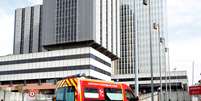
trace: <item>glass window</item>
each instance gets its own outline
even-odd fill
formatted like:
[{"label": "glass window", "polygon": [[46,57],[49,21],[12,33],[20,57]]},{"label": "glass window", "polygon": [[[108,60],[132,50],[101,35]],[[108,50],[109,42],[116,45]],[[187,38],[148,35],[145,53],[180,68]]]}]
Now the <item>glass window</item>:
[{"label": "glass window", "polygon": [[99,97],[98,89],[94,88],[85,88],[84,91],[84,97],[87,98],[94,98],[98,99]]},{"label": "glass window", "polygon": [[123,99],[122,90],[120,89],[108,88],[103,89],[105,90],[105,99],[108,101],[108,100],[111,101],[123,101]]},{"label": "glass window", "polygon": [[66,100],[64,101],[75,101],[75,88],[73,87],[67,87],[66,90],[65,98]]},{"label": "glass window", "polygon": [[56,92],[56,101],[75,101],[75,88],[73,87],[69,87],[65,88],[67,87],[61,87],[63,88],[58,88]]},{"label": "glass window", "polygon": [[65,88],[58,88],[56,92],[56,101],[64,101],[64,94]]}]

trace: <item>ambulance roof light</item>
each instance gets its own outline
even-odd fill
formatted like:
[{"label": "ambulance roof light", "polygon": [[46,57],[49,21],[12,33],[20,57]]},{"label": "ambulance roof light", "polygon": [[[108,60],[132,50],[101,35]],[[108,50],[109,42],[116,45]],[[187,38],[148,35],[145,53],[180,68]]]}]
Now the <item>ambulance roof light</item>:
[{"label": "ambulance roof light", "polygon": [[71,78],[82,77],[86,77],[86,74],[84,73],[79,73],[81,74],[77,74],[64,77],[65,78]]}]

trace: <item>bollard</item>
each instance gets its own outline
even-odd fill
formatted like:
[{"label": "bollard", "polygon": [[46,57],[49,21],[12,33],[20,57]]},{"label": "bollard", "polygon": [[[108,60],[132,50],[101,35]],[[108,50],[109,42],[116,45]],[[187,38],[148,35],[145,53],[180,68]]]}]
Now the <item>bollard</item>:
[{"label": "bollard", "polygon": [[4,89],[4,96],[3,101],[5,101],[6,97],[6,91]]}]

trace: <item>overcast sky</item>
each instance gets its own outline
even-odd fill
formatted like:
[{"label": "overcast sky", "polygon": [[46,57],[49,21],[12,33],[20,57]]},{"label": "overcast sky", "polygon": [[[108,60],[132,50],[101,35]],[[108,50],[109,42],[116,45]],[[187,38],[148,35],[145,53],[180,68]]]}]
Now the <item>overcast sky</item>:
[{"label": "overcast sky", "polygon": [[[201,5],[201,0],[167,0],[167,4],[168,26],[168,45],[170,49],[170,60],[172,71],[174,67],[178,69],[176,70],[187,70],[189,75],[190,83],[191,83],[192,62],[195,61],[195,81],[198,81],[198,79],[201,79],[201,42],[201,8],[200,3]],[[13,38],[14,32],[13,34],[14,24],[14,14],[15,8],[19,8],[23,7],[37,4],[41,4],[43,2],[40,0],[1,0],[0,3],[0,55],[3,55],[12,54],[13,44]]]},{"label": "overcast sky", "polygon": [[171,66],[172,68],[176,68],[179,70],[187,70],[189,75],[190,83],[191,85],[192,71],[192,62],[195,61],[195,81],[198,81],[198,79],[201,79],[201,30],[201,8],[200,3],[201,5],[201,0],[167,0],[168,20],[168,27],[170,55],[170,60]]}]

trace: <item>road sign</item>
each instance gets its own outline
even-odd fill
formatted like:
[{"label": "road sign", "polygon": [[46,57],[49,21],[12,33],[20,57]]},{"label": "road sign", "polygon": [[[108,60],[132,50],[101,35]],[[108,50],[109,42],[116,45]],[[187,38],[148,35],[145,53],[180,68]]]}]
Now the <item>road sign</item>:
[{"label": "road sign", "polygon": [[192,95],[201,95],[201,85],[197,85],[199,86],[190,86],[189,89],[189,94]]},{"label": "road sign", "polygon": [[31,97],[35,97],[35,96],[38,92],[38,90],[34,89],[30,90],[29,91],[29,96]]}]

